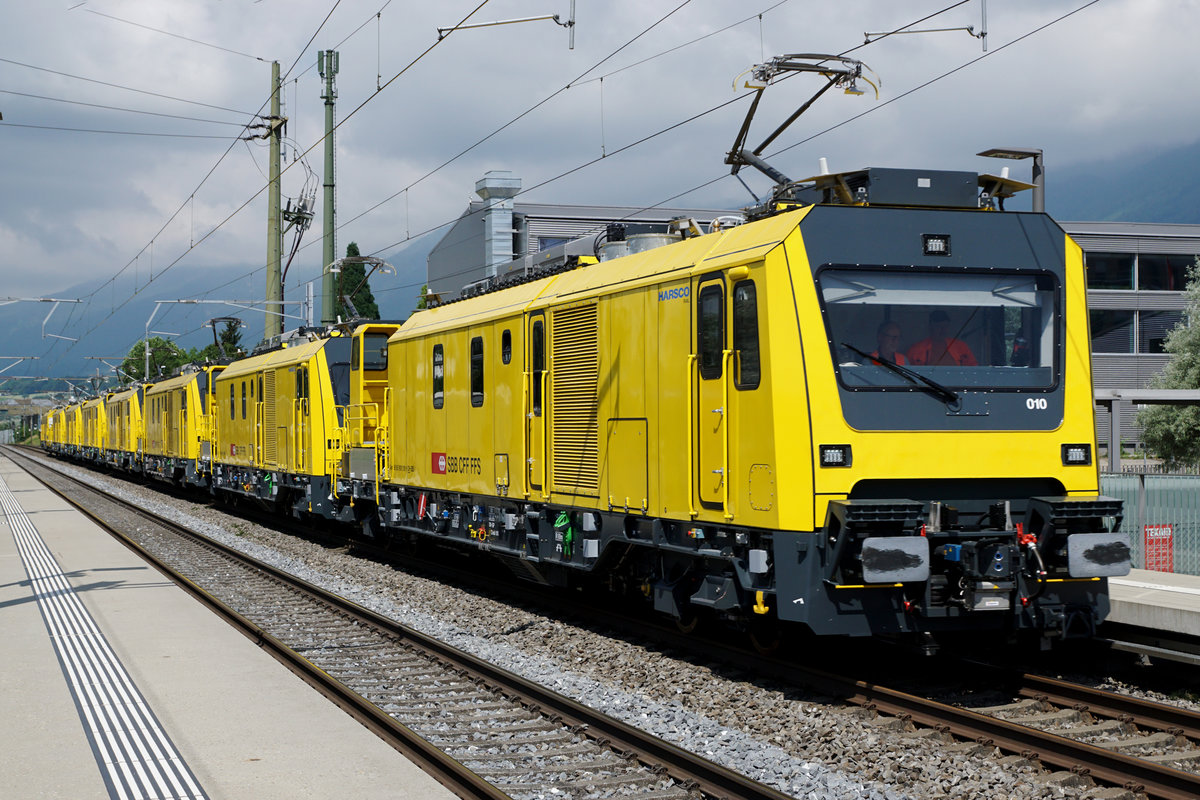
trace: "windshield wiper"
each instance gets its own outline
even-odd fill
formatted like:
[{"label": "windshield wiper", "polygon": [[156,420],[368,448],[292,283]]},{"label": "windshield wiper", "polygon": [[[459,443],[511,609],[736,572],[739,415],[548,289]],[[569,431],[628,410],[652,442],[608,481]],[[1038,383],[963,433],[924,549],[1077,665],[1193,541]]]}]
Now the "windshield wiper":
[{"label": "windshield wiper", "polygon": [[947,403],[952,404],[959,402],[959,397],[957,393],[945,386],[923,375],[896,363],[874,356],[846,342],[841,342],[842,346],[867,359],[872,363],[883,367],[907,379],[912,383],[922,385]]}]

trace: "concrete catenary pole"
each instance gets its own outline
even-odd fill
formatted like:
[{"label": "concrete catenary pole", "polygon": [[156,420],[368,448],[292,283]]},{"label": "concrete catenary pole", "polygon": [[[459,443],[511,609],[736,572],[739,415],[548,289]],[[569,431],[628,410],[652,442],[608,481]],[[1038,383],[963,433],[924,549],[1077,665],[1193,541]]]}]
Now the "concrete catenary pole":
[{"label": "concrete catenary pole", "polygon": [[322,324],[329,325],[336,321],[336,302],[335,275],[330,269],[337,257],[335,235],[336,229],[334,111],[336,95],[335,77],[339,68],[339,55],[337,51],[327,50],[318,53],[318,72],[325,82],[322,98],[325,102],[325,134],[324,147],[325,157],[323,187],[322,305],[321,314]]},{"label": "concrete catenary pole", "polygon": [[267,273],[265,290],[266,308],[264,332],[264,339],[269,340],[283,331],[282,301],[283,297],[281,273],[282,233],[280,176],[281,170],[281,141],[284,121],[281,116],[280,64],[272,61],[271,96],[271,108],[269,120],[269,176],[268,209]]}]

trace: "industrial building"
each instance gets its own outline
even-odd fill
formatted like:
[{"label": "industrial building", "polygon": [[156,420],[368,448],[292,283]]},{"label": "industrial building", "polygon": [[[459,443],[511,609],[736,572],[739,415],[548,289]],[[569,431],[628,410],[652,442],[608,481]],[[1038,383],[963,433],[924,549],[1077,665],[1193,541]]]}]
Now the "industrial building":
[{"label": "industrial building", "polygon": [[[1088,300],[1093,358],[1093,379],[1096,390],[1147,388],[1149,380],[1162,371],[1169,358],[1162,349],[1167,333],[1181,321],[1186,304],[1185,290],[1189,268],[1200,255],[1200,225],[1111,222],[1065,222],[1061,225],[1083,249],[1088,275]],[[1137,443],[1136,407],[1129,406],[1121,416],[1121,439],[1127,444]],[[1109,424],[1105,410],[1097,409],[1101,448],[1107,444]]]}]

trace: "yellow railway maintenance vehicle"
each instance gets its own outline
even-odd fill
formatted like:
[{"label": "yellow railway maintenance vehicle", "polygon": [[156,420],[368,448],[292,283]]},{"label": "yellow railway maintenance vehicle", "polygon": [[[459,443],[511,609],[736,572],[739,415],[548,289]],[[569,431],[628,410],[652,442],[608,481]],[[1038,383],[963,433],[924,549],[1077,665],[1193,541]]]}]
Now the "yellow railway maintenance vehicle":
[{"label": "yellow railway maintenance vehicle", "polygon": [[281,347],[232,363],[215,379],[216,441],[214,449],[213,488],[220,495],[246,498],[297,516],[311,515],[358,522],[348,488],[351,475],[375,477],[378,455],[387,451],[382,445],[381,412],[386,393],[387,340],[397,324],[376,323],[360,325],[349,335],[301,331]]},{"label": "yellow railway maintenance vehicle", "polygon": [[145,430],[142,410],[146,388],[144,384],[108,394],[105,406],[107,421],[107,445],[103,458],[104,463],[120,470],[141,473]]},{"label": "yellow railway maintenance vehicle", "polygon": [[[1121,503],[1099,496],[1083,269],[1080,250],[1047,215],[981,210],[974,173],[870,170],[817,180],[808,205],[736,227],[415,313],[389,342],[390,442],[378,519],[384,527],[488,549],[537,580],[568,585],[593,579],[646,592],[654,607],[687,623],[701,610],[739,623],[796,622],[819,634],[928,634],[967,629],[1036,630],[1048,636],[1088,635],[1107,609],[1106,578],[1129,570],[1129,546],[1117,532]],[[841,180],[867,202],[846,204],[820,187]],[[882,358],[880,341],[898,331],[904,357]]]},{"label": "yellow railway maintenance vehicle", "polygon": [[213,438],[214,378],[224,367],[215,364],[187,368],[180,374],[150,385],[144,390],[142,411],[144,422],[143,470],[146,475],[165,481],[204,487],[208,485],[210,469],[209,465]]}]

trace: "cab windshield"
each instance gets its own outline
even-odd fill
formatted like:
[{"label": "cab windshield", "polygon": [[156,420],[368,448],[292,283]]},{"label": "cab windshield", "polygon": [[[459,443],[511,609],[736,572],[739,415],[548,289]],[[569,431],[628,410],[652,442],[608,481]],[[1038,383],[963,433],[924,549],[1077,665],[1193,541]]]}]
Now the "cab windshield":
[{"label": "cab windshield", "polygon": [[1049,274],[946,272],[832,267],[818,273],[818,284],[839,382],[848,389],[910,389],[922,383],[904,372],[915,372],[943,386],[964,389],[1047,389],[1056,385],[1057,319],[1057,281]]}]

